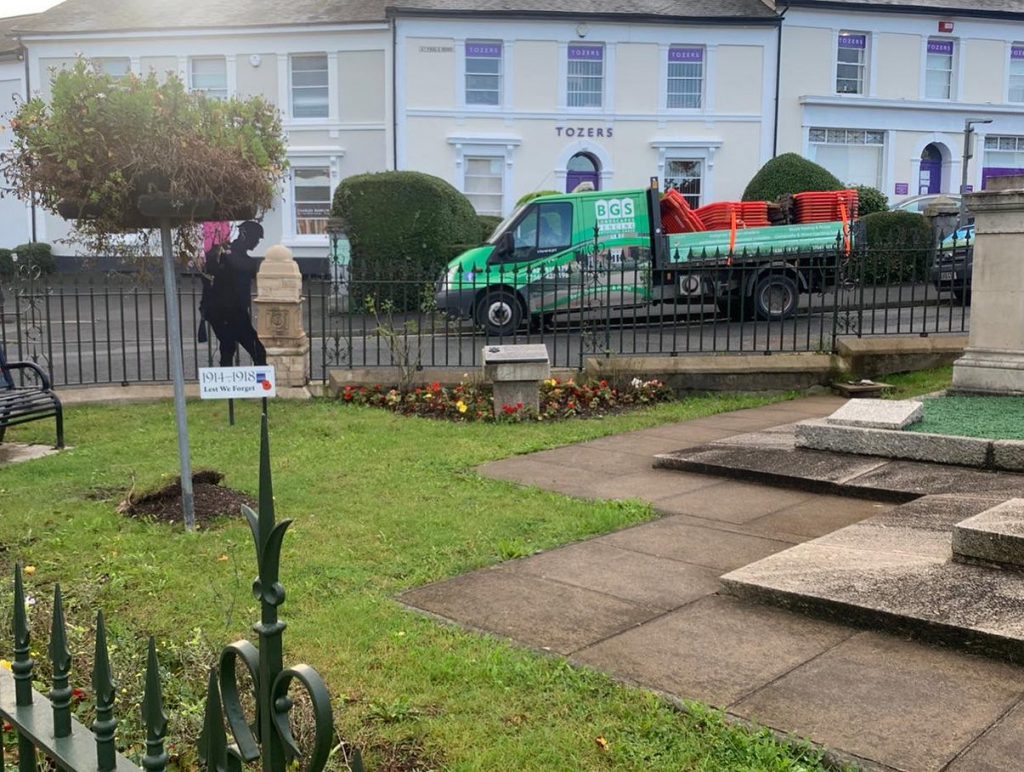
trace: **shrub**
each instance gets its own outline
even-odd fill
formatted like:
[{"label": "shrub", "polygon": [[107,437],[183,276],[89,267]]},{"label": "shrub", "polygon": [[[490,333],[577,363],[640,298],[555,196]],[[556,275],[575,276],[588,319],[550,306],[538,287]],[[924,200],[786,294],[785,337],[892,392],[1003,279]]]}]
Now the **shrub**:
[{"label": "shrub", "polygon": [[818,191],[839,190],[844,188],[843,184],[825,168],[806,159],[796,153],[786,153],[767,162],[754,176],[748,184],[742,196],[743,201],[773,201],[784,195],[789,195],[809,191]]},{"label": "shrub", "polygon": [[486,241],[501,223],[505,219],[499,216],[487,215],[478,215],[481,228],[481,243]]},{"label": "shrub", "polygon": [[860,222],[866,247],[858,251],[858,276],[865,284],[889,284],[926,278],[929,259],[935,242],[931,226],[926,217],[918,213],[902,211],[883,211],[861,217]]},{"label": "shrub", "polygon": [[516,208],[536,198],[551,195],[562,195],[561,191],[553,190],[541,190],[528,193],[522,196],[516,203]]},{"label": "shrub", "polygon": [[15,266],[12,257],[12,250],[3,248],[0,248],[0,278],[9,278],[13,277],[15,270]]},{"label": "shrub", "polygon": [[887,196],[876,188],[864,185],[854,186],[858,193],[858,199],[859,203],[858,210],[860,216],[887,211],[889,210],[889,204]]},{"label": "shrub", "polygon": [[432,282],[440,271],[457,251],[457,245],[479,244],[481,225],[477,215],[467,198],[443,179],[417,172],[399,171],[357,175],[341,181],[334,195],[332,214],[345,222],[351,246],[352,295],[357,306],[362,306],[367,296],[374,296],[378,303],[389,301],[396,311],[417,310],[420,305],[423,293],[411,288],[410,282]]},{"label": "shrub", "polygon": [[12,252],[18,256],[17,267],[39,275],[49,275],[56,272],[56,262],[52,254],[51,246],[46,243],[32,242],[16,246]]}]

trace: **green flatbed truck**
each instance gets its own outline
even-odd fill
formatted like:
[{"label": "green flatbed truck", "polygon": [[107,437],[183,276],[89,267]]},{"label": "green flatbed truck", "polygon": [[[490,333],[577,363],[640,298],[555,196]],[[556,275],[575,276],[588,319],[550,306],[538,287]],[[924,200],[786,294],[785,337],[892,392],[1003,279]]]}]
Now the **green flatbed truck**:
[{"label": "green flatbed truck", "polygon": [[542,321],[560,313],[582,313],[598,308],[633,308],[668,303],[691,305],[713,304],[730,319],[785,319],[796,313],[800,294],[825,290],[835,284],[839,262],[851,243],[849,223],[833,222],[673,234],[663,233],[657,180],[650,188],[616,191],[594,191],[539,197],[520,207],[496,229],[488,241],[453,258],[436,286],[435,300],[440,311],[454,317],[472,320],[492,336],[513,335],[524,323]]}]

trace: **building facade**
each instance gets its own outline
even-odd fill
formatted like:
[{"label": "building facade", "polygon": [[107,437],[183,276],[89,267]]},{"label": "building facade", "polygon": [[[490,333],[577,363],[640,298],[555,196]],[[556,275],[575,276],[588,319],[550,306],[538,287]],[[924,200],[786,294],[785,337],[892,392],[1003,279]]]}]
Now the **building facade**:
[{"label": "building facade", "polygon": [[[285,243],[301,258],[322,258],[328,253],[327,216],[334,187],[348,175],[392,169],[418,170],[442,177],[466,193],[480,214],[508,215],[521,195],[538,190],[570,190],[584,182],[600,189],[646,186],[652,176],[684,193],[693,205],[738,198],[756,169],[779,152],[796,152],[821,163],[846,183],[875,185],[894,201],[925,192],[957,192],[960,188],[965,120],[980,120],[967,180],[976,189],[995,176],[1024,170],[1024,0],[801,0],[773,6],[769,0],[637,0],[627,11],[603,2],[525,0],[499,4],[482,0],[405,0],[398,9],[381,0],[294,0],[285,6],[266,0],[247,0],[245,17],[219,6],[133,0],[69,0],[40,15],[5,21],[17,39],[0,54],[0,110],[6,111],[12,93],[48,93],[50,73],[82,54],[113,75],[176,72],[189,87],[214,97],[262,95],[281,108],[292,166],[275,208],[265,217],[266,244]],[[34,238],[59,245],[68,223],[8,199],[0,199],[0,247]]]},{"label": "building facade", "polygon": [[[22,47],[9,31],[25,22],[27,17],[13,17],[0,20],[0,115],[14,109],[19,99],[23,99],[28,92],[26,63]],[[0,248],[10,248],[33,240],[32,210],[13,195],[4,180],[0,176]],[[14,138],[0,123],[0,154],[9,152]]]},{"label": "building facade", "polygon": [[982,188],[991,177],[1024,170],[1024,3],[1001,0],[892,4],[862,0],[847,2],[792,0],[784,15],[780,86],[779,150],[796,152],[827,167],[843,181],[877,187],[895,201],[919,194],[960,192],[963,170],[965,120],[992,121],[972,125],[977,133],[971,144],[966,181],[974,189]]}]

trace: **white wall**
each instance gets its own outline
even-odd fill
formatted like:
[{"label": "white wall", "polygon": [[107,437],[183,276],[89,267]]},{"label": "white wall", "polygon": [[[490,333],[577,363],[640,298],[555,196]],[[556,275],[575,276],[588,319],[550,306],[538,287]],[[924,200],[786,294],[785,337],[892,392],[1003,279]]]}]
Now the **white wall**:
[{"label": "white wall", "polygon": [[[13,138],[7,123],[16,105],[15,96],[24,97],[24,62],[16,60],[0,60],[0,153],[6,152],[11,146]],[[31,226],[30,209],[25,203],[14,197],[7,191],[3,191],[0,200],[0,248],[11,248],[31,240]],[[5,180],[0,176],[0,189],[8,187]]]}]

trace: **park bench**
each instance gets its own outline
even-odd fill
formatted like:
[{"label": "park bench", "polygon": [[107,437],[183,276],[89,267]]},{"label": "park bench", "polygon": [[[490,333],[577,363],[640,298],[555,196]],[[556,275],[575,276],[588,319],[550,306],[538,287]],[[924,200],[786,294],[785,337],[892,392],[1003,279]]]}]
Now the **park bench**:
[{"label": "park bench", "polygon": [[[61,402],[51,388],[49,379],[44,371],[35,363],[27,362],[7,362],[2,348],[0,348],[0,443],[3,440],[7,427],[42,419],[54,417],[56,421],[56,448],[64,448],[63,415]],[[20,386],[15,382],[14,371],[29,371],[35,374],[36,385]],[[19,377],[19,382],[24,383],[24,377]]]}]

